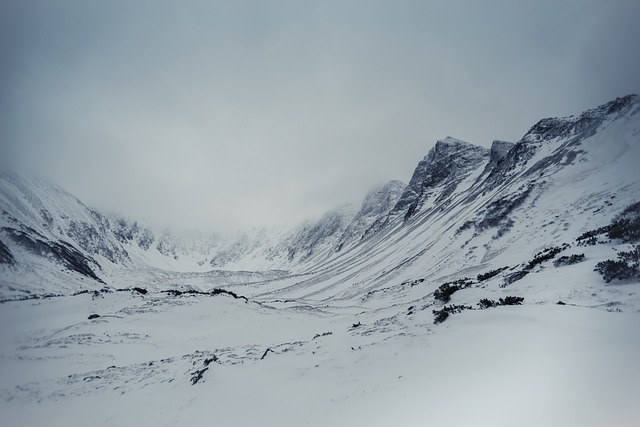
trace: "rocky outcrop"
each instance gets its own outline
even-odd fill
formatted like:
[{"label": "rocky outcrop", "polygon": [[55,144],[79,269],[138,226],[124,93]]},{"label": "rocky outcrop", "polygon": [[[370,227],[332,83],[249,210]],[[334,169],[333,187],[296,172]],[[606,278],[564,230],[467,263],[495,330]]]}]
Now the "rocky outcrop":
[{"label": "rocky outcrop", "polygon": [[364,199],[359,210],[345,231],[340,238],[336,247],[336,251],[339,251],[350,245],[357,243],[366,233],[375,222],[386,217],[391,210],[397,203],[406,188],[406,184],[397,180],[393,180],[370,191]]},{"label": "rocky outcrop", "polygon": [[380,236],[374,243],[387,239],[387,231],[406,226],[404,234],[437,216],[439,227],[451,227],[453,222],[462,221],[461,230],[473,228],[476,234],[496,228],[495,238],[500,238],[514,225],[513,214],[531,203],[544,192],[547,178],[567,167],[589,161],[588,151],[598,151],[599,140],[591,138],[617,121],[622,125],[640,110],[640,97],[632,94],[587,111],[576,117],[542,119],[516,143],[495,140],[489,149],[449,137],[439,141],[417,165],[408,186],[396,180],[377,187],[366,196],[359,207],[345,206],[328,212],[319,219],[296,228],[245,232],[229,238],[212,235],[187,235],[154,232],[137,221],[103,214],[86,206],[76,198],[54,184],[0,170],[0,229],[4,230],[0,244],[0,264],[15,265],[34,260],[22,258],[26,252],[44,258],[42,265],[51,260],[87,277],[99,279],[102,266],[157,266],[170,269],[178,260],[184,267],[202,270],[209,267],[274,269],[306,271],[326,260],[352,250],[372,236]]},{"label": "rocky outcrop", "polygon": [[405,222],[419,211],[421,206],[428,198],[443,199],[453,192],[461,181],[465,178],[489,157],[490,150],[450,137],[438,141],[423,160],[418,164],[408,185],[390,215],[403,214]]},{"label": "rocky outcrop", "polygon": [[0,264],[14,265],[16,261],[13,255],[7,246],[1,241],[0,242]]}]

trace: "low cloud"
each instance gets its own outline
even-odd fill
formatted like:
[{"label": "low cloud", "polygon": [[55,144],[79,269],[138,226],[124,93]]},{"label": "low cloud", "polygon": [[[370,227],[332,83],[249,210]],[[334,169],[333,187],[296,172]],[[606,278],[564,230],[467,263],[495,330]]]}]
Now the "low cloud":
[{"label": "low cloud", "polygon": [[640,6],[635,2],[575,1],[561,2],[542,1],[530,6],[500,1],[479,7],[477,2],[250,2],[43,2],[35,1],[5,2],[0,8],[1,39],[0,123],[1,153],[5,166],[49,176],[90,205],[140,218],[155,225],[218,229],[299,222],[348,201],[357,201],[375,184],[395,178],[408,181],[414,167],[438,139],[450,135],[487,147],[493,139],[517,140],[535,121],[546,116],[575,114],[618,96],[640,91],[640,58],[635,54]]}]

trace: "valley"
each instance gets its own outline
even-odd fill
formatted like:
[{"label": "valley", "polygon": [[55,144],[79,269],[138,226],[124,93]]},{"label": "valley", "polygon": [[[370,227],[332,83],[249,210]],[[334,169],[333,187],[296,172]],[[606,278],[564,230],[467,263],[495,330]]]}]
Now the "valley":
[{"label": "valley", "polygon": [[[634,257],[640,224],[640,97],[631,94],[573,117],[542,119],[517,142],[495,141],[489,149],[448,137],[437,142],[417,167],[408,185],[393,181],[373,189],[359,206],[337,208],[316,222],[279,230],[253,230],[228,239],[213,234],[188,237],[151,231],[139,222],[100,214],[54,184],[10,172],[3,173],[0,187],[2,260],[0,272],[0,406],[6,425],[273,425],[473,425],[488,419],[491,425],[633,426],[640,416],[637,359],[640,348],[640,274]],[[604,266],[618,266],[611,281],[603,280]]]}]

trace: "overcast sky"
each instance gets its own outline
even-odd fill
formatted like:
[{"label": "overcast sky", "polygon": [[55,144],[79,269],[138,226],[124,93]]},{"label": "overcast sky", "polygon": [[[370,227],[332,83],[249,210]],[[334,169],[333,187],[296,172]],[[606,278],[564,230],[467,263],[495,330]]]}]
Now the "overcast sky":
[{"label": "overcast sky", "polygon": [[540,117],[573,115],[619,96],[640,92],[640,2],[636,0],[438,1],[271,1],[1,0],[0,11],[0,156],[5,166],[51,178],[91,206],[139,218],[152,225],[225,230],[247,226],[300,222],[346,202],[359,200],[374,185],[394,178],[408,182],[416,164],[438,140],[448,135],[488,147],[493,139],[518,140]]}]

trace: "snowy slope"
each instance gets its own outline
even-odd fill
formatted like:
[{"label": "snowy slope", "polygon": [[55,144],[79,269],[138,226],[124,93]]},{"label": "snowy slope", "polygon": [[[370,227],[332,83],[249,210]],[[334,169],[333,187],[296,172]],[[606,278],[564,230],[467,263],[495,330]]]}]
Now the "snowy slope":
[{"label": "snowy slope", "polygon": [[[184,248],[176,245],[176,239],[166,233],[157,237],[150,229],[133,221],[107,216],[86,206],[76,198],[55,184],[37,178],[20,175],[9,171],[3,171],[0,176],[0,237],[4,253],[10,255],[12,262],[0,265],[0,289],[4,299],[11,295],[68,293],[82,289],[98,289],[102,287],[113,269],[157,266],[177,270],[186,268],[191,272],[199,267],[193,259],[206,259],[207,254],[199,251],[194,240],[189,240],[188,254]],[[180,257],[186,258],[191,262],[183,263]]]},{"label": "snowy slope", "polygon": [[[7,425],[220,425],[343,426],[364,425],[635,426],[640,418],[637,359],[640,348],[640,279],[606,281],[593,269],[603,261],[616,259],[640,242],[637,221],[624,238],[610,236],[610,224],[631,204],[624,218],[640,218],[640,97],[629,95],[574,117],[541,120],[515,144],[496,140],[490,150],[451,138],[439,141],[418,166],[408,187],[393,182],[367,195],[359,210],[349,206],[330,212],[317,222],[288,230],[255,230],[215,246],[210,259],[227,254],[213,264],[248,267],[242,271],[218,270],[170,271],[148,261],[138,264],[146,252],[141,244],[121,243],[131,260],[107,270],[103,255],[93,255],[109,285],[94,292],[0,303],[0,340],[0,410]],[[3,227],[30,226],[50,242],[66,239],[67,231],[57,234],[31,220],[37,205],[11,202],[13,222],[4,219]],[[17,244],[3,235],[0,255],[3,281],[21,257]],[[47,277],[62,287],[64,271],[54,270]],[[128,223],[121,228],[134,230],[125,240],[137,242],[142,234]],[[290,267],[285,270],[258,271],[279,265]],[[93,253],[81,247],[76,250],[88,259]],[[172,252],[180,257],[186,242]],[[4,194],[3,206],[16,190]],[[39,266],[43,273],[52,263]]]},{"label": "snowy slope", "polygon": [[461,143],[441,141],[418,167],[414,176],[424,177],[424,181],[408,185],[422,190],[409,193],[412,203],[399,202],[382,225],[369,234],[361,245],[318,268],[319,274],[293,284],[286,282],[278,292],[308,298],[353,298],[389,284],[418,279],[439,280],[450,276],[471,275],[520,262],[544,248],[572,242],[583,232],[607,224],[613,216],[640,198],[640,170],[637,166],[640,155],[640,98],[631,95],[575,117],[543,120],[537,124],[497,162],[490,172],[486,169],[493,160],[483,155],[472,161],[475,168],[461,168],[449,178],[455,183],[455,190],[449,191],[447,181],[434,180],[428,160],[437,157],[434,152],[441,151],[440,158],[453,158]]},{"label": "snowy slope", "polygon": [[290,228],[253,229],[225,238],[215,234],[184,233],[166,230],[161,232],[154,231],[137,220],[103,214],[86,206],[79,200],[56,185],[42,180],[6,171],[0,177],[0,206],[3,212],[0,227],[0,259],[5,260],[0,266],[0,294],[1,298],[18,297],[33,293],[40,294],[72,293],[84,289],[99,289],[106,284],[112,285],[111,277],[126,274],[126,271],[144,271],[152,269],[181,272],[205,272],[216,269],[237,270],[286,270],[300,272],[311,269],[316,264],[333,256],[343,248],[357,244],[371,224],[388,213],[398,199],[404,185],[396,180],[376,188],[366,196],[359,210],[352,206],[347,206],[328,212],[317,221]]},{"label": "snowy slope", "polygon": [[282,269],[297,273],[313,270],[317,264],[340,256],[339,252],[358,244],[365,234],[375,222],[385,218],[398,201],[406,185],[400,181],[394,180],[373,188],[364,198],[359,208],[351,205],[346,205],[327,212],[318,221],[310,221],[290,230],[277,228],[253,230],[243,233],[226,243],[223,249],[217,251],[210,262],[212,267],[231,269]]},{"label": "snowy slope", "polygon": [[[230,296],[146,294],[110,292],[2,304],[0,322],[15,326],[2,330],[0,407],[7,425],[51,425],[56,426],[105,425],[206,426],[213,421],[222,425],[365,425],[373,426],[430,424],[512,426],[566,426],[635,425],[638,417],[637,356],[640,346],[638,297],[628,298],[627,293],[637,294],[638,284],[606,286],[557,268],[538,272],[538,285],[563,277],[548,293],[581,293],[588,303],[571,305],[542,304],[533,297],[539,293],[532,282],[517,289],[475,288],[453,294],[456,304],[515,292],[525,297],[525,305],[463,312],[436,326],[430,309],[436,308],[428,290],[417,285],[410,289],[423,294],[421,305],[398,302],[395,293],[380,293],[367,302],[313,304],[264,298],[235,299]],[[623,298],[624,304],[611,304]],[[93,313],[102,316],[88,320]],[[598,291],[598,298],[587,296]]]}]

